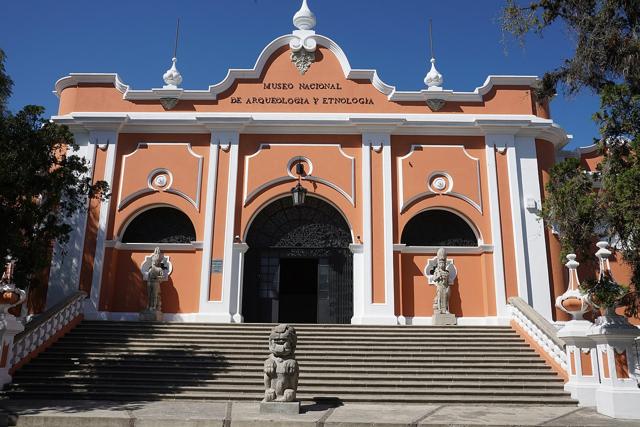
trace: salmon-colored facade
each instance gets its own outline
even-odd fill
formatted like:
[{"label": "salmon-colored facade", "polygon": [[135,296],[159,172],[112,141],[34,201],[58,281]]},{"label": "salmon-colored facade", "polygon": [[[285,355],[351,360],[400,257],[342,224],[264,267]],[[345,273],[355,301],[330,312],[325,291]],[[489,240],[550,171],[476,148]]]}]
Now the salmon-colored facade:
[{"label": "salmon-colored facade", "polygon": [[[65,259],[55,256],[50,277],[48,306],[78,287],[90,293],[85,317],[105,319],[135,319],[148,304],[141,266],[157,246],[171,262],[170,278],[161,285],[162,309],[166,320],[226,322],[261,321],[297,321],[315,321],[320,322],[372,324],[430,324],[436,287],[428,283],[429,269],[439,247],[444,247],[458,274],[451,288],[450,309],[460,324],[508,324],[507,298],[520,295],[547,319],[557,318],[554,299],[566,289],[566,275],[554,235],[546,231],[537,216],[549,171],[568,135],[549,118],[549,109],[533,95],[539,79],[525,76],[492,76],[473,92],[452,92],[428,75],[425,90],[404,93],[381,81],[373,70],[352,70],[345,54],[335,42],[306,28],[278,38],[265,47],[252,70],[230,70],[225,80],[204,90],[183,90],[173,81],[159,89],[133,90],[113,74],[71,74],[55,83],[60,102],[56,122],[70,126],[80,147],[78,153],[90,162],[94,180],[105,180],[111,185],[111,197],[78,217]],[[307,192],[302,206],[292,206],[292,189],[298,182]]]}]

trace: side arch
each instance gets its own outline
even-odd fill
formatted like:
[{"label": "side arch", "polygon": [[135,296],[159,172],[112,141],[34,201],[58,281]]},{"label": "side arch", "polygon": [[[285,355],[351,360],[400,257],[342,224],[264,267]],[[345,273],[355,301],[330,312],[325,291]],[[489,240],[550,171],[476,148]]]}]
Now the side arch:
[{"label": "side arch", "polygon": [[132,214],[128,220],[124,223],[119,233],[121,243],[190,243],[196,240],[196,231],[192,221],[189,216],[178,208],[168,205],[154,205],[138,211]]},{"label": "side arch", "polygon": [[401,238],[401,243],[410,246],[443,246],[476,247],[482,244],[482,237],[478,229],[470,220],[460,213],[451,209],[442,207],[433,207],[421,211],[417,213],[407,222],[402,231]]}]

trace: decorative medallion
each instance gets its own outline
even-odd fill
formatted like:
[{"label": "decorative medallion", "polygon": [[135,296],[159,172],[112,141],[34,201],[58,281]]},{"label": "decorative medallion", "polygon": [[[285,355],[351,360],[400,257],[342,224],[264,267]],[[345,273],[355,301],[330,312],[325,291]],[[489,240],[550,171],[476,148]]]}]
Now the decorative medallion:
[{"label": "decorative medallion", "polygon": [[435,193],[442,193],[451,191],[452,183],[452,179],[448,174],[441,172],[435,172],[429,179],[428,184],[429,190]]},{"label": "decorative medallion", "polygon": [[291,60],[299,71],[301,75],[304,75],[308,70],[313,62],[315,62],[315,52],[310,52],[305,49],[299,49],[301,50],[291,52]]},{"label": "decorative medallion", "polygon": [[433,111],[438,111],[443,108],[446,103],[447,102],[443,99],[430,99],[426,100],[426,102],[427,106]]},{"label": "decorative medallion", "polygon": [[149,174],[148,181],[148,187],[153,190],[158,191],[164,191],[170,188],[173,180],[172,174],[168,170],[164,169],[155,169]]},{"label": "decorative medallion", "polygon": [[170,110],[174,108],[177,104],[179,100],[178,98],[170,98],[166,97],[164,98],[160,98],[160,102],[164,109],[166,110]]}]

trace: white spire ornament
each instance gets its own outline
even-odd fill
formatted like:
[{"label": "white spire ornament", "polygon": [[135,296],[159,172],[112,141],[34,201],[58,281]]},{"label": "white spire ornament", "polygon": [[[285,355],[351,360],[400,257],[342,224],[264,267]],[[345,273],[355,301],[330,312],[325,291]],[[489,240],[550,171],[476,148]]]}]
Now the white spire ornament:
[{"label": "white spire ornament", "polygon": [[300,30],[313,30],[316,24],[316,19],[314,13],[308,8],[307,0],[303,0],[302,6],[299,11],[295,14],[293,18],[293,22],[294,26]]},{"label": "white spire ornament", "polygon": [[[427,90],[431,92],[435,91],[442,92],[443,76],[437,70],[435,66],[435,57],[433,49],[432,22],[430,18],[429,23],[429,39],[431,58],[430,60],[431,64],[431,68],[425,77],[424,82],[427,87]],[[439,97],[431,97],[426,100],[428,107],[433,111],[438,111],[443,108],[446,102],[445,100]]]},{"label": "white spire ornament", "polygon": [[431,61],[431,67],[424,80],[425,84],[428,86],[428,90],[442,90],[443,78],[442,74],[439,73],[435,67],[435,62],[436,62],[435,58],[431,58],[430,63]]},{"label": "white spire ornament", "polygon": [[312,37],[316,34],[314,30],[316,23],[316,19],[314,14],[307,5],[307,0],[303,0],[301,7],[296,13],[293,18],[293,24],[298,29],[293,31],[293,38],[290,42],[291,54],[291,60],[302,75],[306,73],[315,59],[315,53],[317,46],[316,40]]},{"label": "white spire ornament", "polygon": [[177,89],[182,82],[182,77],[180,73],[176,67],[177,58],[173,56],[172,60],[172,64],[171,68],[164,73],[163,78],[165,84],[163,87],[167,89]]},{"label": "white spire ornament", "polygon": [[182,83],[183,79],[176,66],[177,60],[177,53],[179,30],[179,17],[177,23],[174,49],[171,67],[163,75],[163,79],[165,84],[161,89],[157,90],[162,93],[160,100],[162,106],[167,110],[173,109],[177,104],[182,93],[183,89],[177,87]]}]

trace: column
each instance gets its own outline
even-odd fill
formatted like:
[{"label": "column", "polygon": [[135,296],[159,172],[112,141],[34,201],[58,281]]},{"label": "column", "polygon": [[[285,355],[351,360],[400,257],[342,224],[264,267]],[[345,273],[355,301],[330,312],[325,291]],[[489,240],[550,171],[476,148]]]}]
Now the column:
[{"label": "column", "polygon": [[205,206],[205,216],[203,246],[201,272],[200,281],[199,312],[206,312],[209,302],[211,274],[213,235],[217,184],[218,162],[220,146],[220,139],[215,132],[211,133],[208,167],[207,186],[207,190]]},{"label": "column", "polygon": [[[362,324],[397,324],[394,303],[392,221],[391,188],[391,166],[390,133],[363,133],[362,138],[362,212],[363,216],[361,270],[358,277],[356,277],[356,256],[354,252],[354,317],[351,323]],[[383,233],[385,303],[373,303],[372,256],[372,242],[374,237],[372,231],[372,179],[383,180],[383,216],[384,220]],[[383,177],[371,177],[371,151],[374,146],[376,150],[381,150],[383,155]],[[356,315],[355,306],[358,302],[362,310],[360,315]],[[360,280],[361,285],[355,281]],[[361,292],[357,296],[356,292]]]},{"label": "column", "polygon": [[245,243],[234,243],[233,248],[233,271],[235,275],[231,281],[238,283],[238,290],[236,296],[235,313],[233,316],[234,323],[243,323],[244,319],[242,313],[243,278],[244,260],[244,255],[249,248],[249,246]]},{"label": "column", "polygon": [[525,242],[530,298],[530,303],[535,310],[549,320],[552,320],[552,311],[549,275],[549,268],[547,260],[547,251],[544,222],[539,219],[538,214],[541,208],[540,172],[538,165],[535,138],[531,136],[517,136],[515,140],[516,151],[519,164],[521,189],[520,208],[523,219],[523,237]]},{"label": "column", "polygon": [[[238,275],[238,268],[242,268],[243,264],[238,264],[238,259],[234,246],[234,237],[236,206],[236,193],[238,168],[239,134],[238,130],[212,130],[208,182],[210,186],[208,191],[206,209],[207,215],[205,225],[205,244],[203,254],[200,289],[200,310],[201,318],[214,322],[231,323],[237,308],[238,294],[242,285],[240,281],[242,274]],[[222,272],[222,296],[220,301],[209,301],[209,295],[212,241],[214,233],[224,233],[224,246]],[[229,152],[229,162],[227,186],[227,197],[224,224],[214,224],[216,183],[218,172],[218,162],[219,148]]]},{"label": "column", "polygon": [[504,256],[502,243],[501,224],[501,218],[495,153],[496,147],[505,147],[514,137],[507,135],[486,135],[485,140],[486,145],[485,148],[487,163],[488,191],[489,201],[489,212],[491,223],[491,242],[494,248],[492,257],[493,262],[497,317],[505,317],[509,315],[507,307],[505,282],[504,267]]},{"label": "column", "polygon": [[[105,243],[111,203],[113,197],[110,197],[101,203],[96,242],[96,248],[94,260],[91,289],[89,298],[85,302],[85,317],[89,319],[103,318],[99,311],[99,305],[105,250]],[[116,155],[118,132],[114,130],[112,131],[101,131],[90,131],[90,143],[96,145],[98,149],[106,150],[107,152],[104,176],[102,179],[108,183],[110,189],[113,190],[113,180],[115,171]]]},{"label": "column", "polygon": [[[51,307],[78,290],[83,255],[89,200],[84,206],[69,219],[68,223],[72,228],[68,241],[65,245],[61,245],[57,241],[54,246],[47,291],[46,305],[47,309]],[[92,143],[88,132],[76,131],[73,135],[78,148],[70,153],[86,160],[88,169],[86,176],[93,177],[96,145]]]}]

